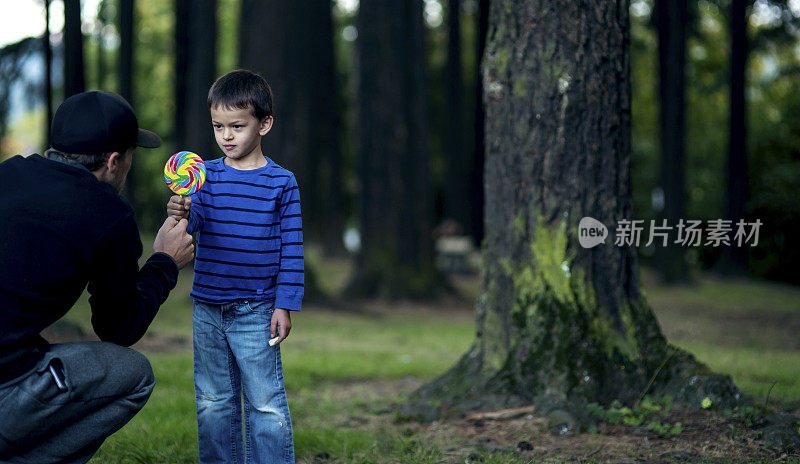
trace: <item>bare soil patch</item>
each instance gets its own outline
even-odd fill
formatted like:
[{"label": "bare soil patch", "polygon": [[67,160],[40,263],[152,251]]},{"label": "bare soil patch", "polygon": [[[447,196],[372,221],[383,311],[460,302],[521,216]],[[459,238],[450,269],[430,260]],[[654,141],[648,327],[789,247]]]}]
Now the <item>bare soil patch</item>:
[{"label": "bare soil patch", "polygon": [[[666,420],[671,423],[681,422],[683,432],[668,438],[660,437],[646,428],[600,423],[597,432],[558,436],[551,434],[546,420],[533,413],[509,419],[482,419],[452,418],[427,424],[411,422],[397,422],[390,408],[342,415],[330,418],[337,426],[375,429],[381,434],[396,436],[417,436],[422,441],[443,450],[447,463],[481,462],[488,455],[495,453],[512,454],[526,461],[538,462],[657,463],[697,462],[720,463],[785,462],[800,459],[800,450],[782,450],[771,447],[760,439],[762,432],[758,427],[748,428],[743,422],[719,412],[702,410],[673,409]],[[384,398],[399,398],[410,393],[424,382],[413,377],[398,380],[362,381],[350,381],[339,383],[324,394],[328,399],[351,400],[357,397],[369,405]],[[315,463],[340,462],[323,454],[297,462]]]}]

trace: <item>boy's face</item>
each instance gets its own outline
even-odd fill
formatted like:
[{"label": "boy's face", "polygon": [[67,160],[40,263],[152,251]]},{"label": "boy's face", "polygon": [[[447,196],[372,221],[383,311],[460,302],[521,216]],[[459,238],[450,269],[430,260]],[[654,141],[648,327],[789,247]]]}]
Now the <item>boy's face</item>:
[{"label": "boy's face", "polygon": [[268,133],[272,125],[273,117],[267,117],[260,121],[252,114],[250,108],[241,109],[237,108],[226,108],[217,106],[210,109],[211,117],[216,141],[226,156],[232,159],[242,159],[251,156],[262,156],[260,144],[261,137]]}]

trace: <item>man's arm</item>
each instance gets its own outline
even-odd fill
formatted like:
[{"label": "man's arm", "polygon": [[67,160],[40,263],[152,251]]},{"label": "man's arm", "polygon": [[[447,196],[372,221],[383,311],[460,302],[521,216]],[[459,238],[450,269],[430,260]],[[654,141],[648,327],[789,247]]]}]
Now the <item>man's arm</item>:
[{"label": "man's arm", "polygon": [[138,269],[138,259],[142,253],[142,247],[137,226],[131,214],[119,221],[97,245],[91,258],[89,291],[92,310],[92,324],[99,339],[130,347],[142,337],[171,290],[176,285],[178,270],[189,262],[193,255],[191,236],[185,233],[186,222],[168,218],[158,233],[154,247],[155,252],[142,268]]}]

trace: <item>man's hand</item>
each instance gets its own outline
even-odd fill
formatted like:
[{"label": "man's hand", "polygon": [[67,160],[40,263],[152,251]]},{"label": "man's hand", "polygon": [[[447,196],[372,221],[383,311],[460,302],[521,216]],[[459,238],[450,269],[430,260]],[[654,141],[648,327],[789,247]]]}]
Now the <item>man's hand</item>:
[{"label": "man's hand", "polygon": [[194,256],[194,248],[192,236],[185,231],[189,223],[185,218],[179,221],[172,217],[168,217],[158,232],[154,242],[153,248],[155,252],[162,252],[172,256],[179,268],[182,268],[192,260]]},{"label": "man's hand", "polygon": [[167,212],[168,216],[177,220],[184,219],[188,219],[191,206],[191,197],[179,195],[172,195],[168,201],[167,206]]},{"label": "man's hand", "polygon": [[280,344],[283,340],[287,338],[291,329],[290,311],[285,309],[276,308],[273,313],[271,323],[271,338],[278,338],[274,344],[275,345]]}]

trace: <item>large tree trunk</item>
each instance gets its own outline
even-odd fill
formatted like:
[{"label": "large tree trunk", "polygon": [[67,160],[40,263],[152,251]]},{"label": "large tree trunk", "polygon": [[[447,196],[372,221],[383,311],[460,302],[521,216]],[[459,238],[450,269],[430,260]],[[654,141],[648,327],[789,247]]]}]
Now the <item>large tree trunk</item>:
[{"label": "large tree trunk", "polygon": [[388,0],[361,2],[358,18],[357,56],[359,64],[358,105],[358,171],[360,183],[360,213],[361,247],[356,274],[347,291],[355,296],[420,297],[431,294],[437,281],[434,267],[430,233],[432,213],[424,77],[422,1]]},{"label": "large tree trunk", "polygon": [[321,242],[328,252],[334,253],[342,249],[343,212],[342,167],[341,151],[342,107],[334,58],[333,30],[330,1],[288,2],[243,0],[241,7],[240,48],[240,66],[257,72],[267,79],[274,93],[275,125],[263,141],[265,153],[295,173],[303,195],[304,231],[307,241]]},{"label": "large tree trunk", "polygon": [[211,130],[209,111],[206,102],[208,92],[216,77],[216,0],[176,0],[177,25],[176,30],[176,79],[175,150],[189,150],[195,152],[205,159],[217,158],[218,149]]},{"label": "large tree trunk", "polygon": [[[242,0],[240,14],[240,65],[261,75],[267,80],[274,94],[274,125],[270,132],[262,141],[264,153],[295,173],[302,192],[308,187],[309,179],[306,173],[307,162],[302,157],[304,151],[301,144],[305,142],[307,134],[303,125],[307,94],[304,84],[310,77],[303,74],[302,63],[308,53],[308,36],[305,32],[302,7],[299,3],[273,0]],[[303,201],[305,209],[307,202],[304,195]]]},{"label": "large tree trunk", "polygon": [[561,427],[578,427],[588,402],[635,401],[645,394],[671,394],[677,401],[697,408],[707,395],[717,405],[733,404],[738,394],[729,377],[713,374],[690,355],[669,345],[639,289],[634,248],[615,245],[613,236],[594,248],[583,248],[578,242],[578,223],[588,215],[614,230],[619,221],[632,218],[630,182],[630,104],[629,21],[627,1],[508,0],[492,2],[486,60],[483,66],[486,109],[486,231],[482,292],[477,305],[477,338],[472,347],[450,371],[419,391],[418,396],[462,411],[533,403],[539,412],[561,422]]},{"label": "large tree trunk", "polygon": [[[675,227],[681,219],[686,217],[686,181],[685,118],[685,83],[687,0],[656,0],[655,16],[658,35],[660,98],[661,185],[663,193],[663,208],[659,213],[659,218],[669,226]],[[662,279],[666,282],[689,281],[684,247],[668,241],[667,247],[657,240],[653,243],[656,248],[656,260]]]},{"label": "large tree trunk", "polygon": [[[330,89],[331,82],[321,82],[331,77],[321,74],[330,58],[317,56],[328,46],[315,41],[326,40],[320,36],[328,33],[322,30],[310,31],[311,23],[320,28],[325,28],[324,18],[320,18],[324,2],[329,16],[330,3],[315,0],[316,4],[310,6],[303,3],[271,0],[242,0],[240,12],[240,66],[260,74],[265,78],[273,91],[274,126],[261,143],[265,154],[294,173],[300,186],[306,241],[317,240],[321,218],[319,199],[327,194],[319,179],[319,172],[335,160],[331,158],[312,168],[318,161],[311,148],[320,149],[320,144],[335,143],[336,134],[331,133],[329,124],[338,125],[335,117],[316,126],[312,122],[320,122],[314,112],[318,103],[327,116],[328,109],[335,104],[336,95],[319,93]],[[312,262],[306,262],[305,297],[307,301],[323,298],[317,279],[317,272]],[[332,145],[321,148],[320,156],[337,156],[338,148]],[[311,65],[308,60],[325,60]],[[338,226],[334,223],[330,226],[335,230]],[[314,14],[313,21],[306,16]],[[326,101],[314,101],[315,97]],[[330,168],[332,173],[338,166]],[[321,86],[315,90],[311,86]]]},{"label": "large tree trunk", "polygon": [[84,63],[83,52],[83,37],[81,29],[81,9],[80,0],[64,0],[64,13],[65,17],[64,30],[64,99],[81,92],[85,91]]}]

